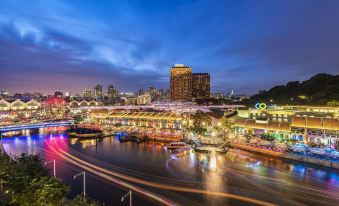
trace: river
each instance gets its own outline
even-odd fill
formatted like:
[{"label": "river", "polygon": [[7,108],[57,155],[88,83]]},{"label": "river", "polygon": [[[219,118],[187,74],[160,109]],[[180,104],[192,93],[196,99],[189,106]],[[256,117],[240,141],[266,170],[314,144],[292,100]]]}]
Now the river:
[{"label": "river", "polygon": [[[66,183],[70,185],[71,191],[69,195],[71,197],[81,193],[83,186],[81,178],[73,179],[73,175],[82,171],[80,167],[75,165],[58,155],[50,145],[52,141],[59,149],[87,162],[105,169],[158,184],[175,186],[179,189],[175,191],[167,190],[137,182],[125,180],[130,184],[165,198],[179,205],[251,205],[247,202],[223,197],[213,194],[200,194],[184,192],[185,188],[192,188],[202,191],[210,191],[241,196],[281,205],[339,205],[339,171],[334,169],[258,155],[238,150],[232,150],[226,154],[214,154],[192,153],[178,158],[173,156],[170,151],[164,149],[160,143],[150,142],[138,144],[130,142],[121,143],[114,137],[108,137],[101,140],[82,140],[67,138],[66,134],[49,134],[46,128],[40,130],[40,134],[28,134],[24,136],[7,138],[2,138],[2,143],[7,153],[13,155],[20,155],[21,153],[38,154],[46,161],[56,160],[56,175]],[[102,178],[87,171],[86,180],[86,189],[89,196],[108,205],[128,205],[129,201],[121,202],[121,197],[129,190],[123,187]],[[133,205],[161,205],[157,201],[133,192]],[[52,176],[53,164],[48,163],[46,166],[51,169]]]}]

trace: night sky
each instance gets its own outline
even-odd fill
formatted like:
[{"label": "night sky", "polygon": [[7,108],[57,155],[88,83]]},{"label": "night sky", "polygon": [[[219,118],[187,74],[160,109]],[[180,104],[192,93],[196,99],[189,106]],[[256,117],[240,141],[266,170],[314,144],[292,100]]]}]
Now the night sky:
[{"label": "night sky", "polygon": [[233,88],[236,93],[252,94],[261,89],[268,89],[272,86],[295,80],[304,80],[320,72],[339,74],[339,1],[319,0],[273,0],[261,1],[257,0],[239,1],[215,0],[181,1],[172,0],[106,1],[94,0],[90,1],[78,0],[59,1],[45,0],[0,0],[0,90],[6,90],[12,93],[16,92],[35,91],[50,93],[56,90],[81,92],[85,88],[92,88],[97,84],[107,85],[112,84],[122,91],[133,91],[151,86],[167,89],[169,84],[169,68],[176,63],[182,63],[191,66],[194,72],[210,72],[212,91],[227,92]]}]

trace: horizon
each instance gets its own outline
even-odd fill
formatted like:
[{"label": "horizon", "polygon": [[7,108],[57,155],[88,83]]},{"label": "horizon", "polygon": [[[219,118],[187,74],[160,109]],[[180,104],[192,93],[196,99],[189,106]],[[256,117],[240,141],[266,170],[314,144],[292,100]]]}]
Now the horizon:
[{"label": "horizon", "polygon": [[[11,95],[28,93],[40,93],[44,95],[44,96],[53,95],[54,95],[55,92],[64,92],[62,93],[70,92],[71,96],[77,94],[79,94],[81,97],[84,90],[89,90],[93,91],[95,86],[99,84],[95,84],[92,88],[85,88],[81,91],[75,91],[69,90],[65,91],[59,90],[55,90],[49,93],[46,93],[38,91],[31,91],[15,92],[11,92],[4,90],[2,91],[8,92],[10,96]],[[318,73],[312,76],[308,79],[300,81],[298,80],[294,80],[284,83],[280,85],[273,85],[272,87],[265,89],[263,89],[263,91],[268,91],[274,87],[279,86],[283,86],[290,82],[293,82],[298,81],[299,83],[303,83],[301,82],[308,80],[313,77],[319,74],[326,74],[336,76],[337,74],[322,73]],[[117,88],[120,94],[121,93],[137,93],[138,91],[139,90],[131,91],[119,90],[119,88]],[[236,95],[243,95],[252,96],[258,94],[261,90],[260,90],[255,93],[251,94],[240,93],[236,93]],[[103,92],[107,91],[108,86],[112,85],[110,84],[106,84],[108,85],[101,85],[103,90]],[[231,91],[228,91],[224,92],[211,92],[214,93],[221,93],[226,94]],[[146,86],[148,87],[140,88],[138,89],[144,89],[144,91],[146,90],[150,87],[153,87],[151,86]],[[164,92],[166,92],[166,89],[164,89]]]},{"label": "horizon", "polygon": [[316,1],[283,1],[279,2],[263,1],[240,1],[234,2],[216,1],[154,1],[142,2],[134,1],[95,3],[88,1],[54,1],[14,2],[5,0],[0,3],[0,68],[3,73],[0,89],[12,93],[35,92],[50,94],[57,91],[81,93],[86,88],[92,89],[97,83],[106,88],[111,83],[121,91],[129,92],[152,86],[166,90],[169,86],[169,70],[174,64],[181,63],[192,67],[193,72],[205,72],[211,74],[211,91],[226,93],[232,90],[238,94],[252,95],[277,85],[283,85],[291,81],[303,81],[319,73],[338,74],[339,60],[336,56],[339,46],[339,23],[337,25],[339,2],[328,0],[327,3]]}]

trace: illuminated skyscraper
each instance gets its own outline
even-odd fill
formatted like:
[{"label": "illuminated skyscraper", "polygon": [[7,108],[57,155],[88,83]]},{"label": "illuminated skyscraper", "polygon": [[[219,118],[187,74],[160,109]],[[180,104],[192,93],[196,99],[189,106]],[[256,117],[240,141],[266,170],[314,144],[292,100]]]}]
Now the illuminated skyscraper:
[{"label": "illuminated skyscraper", "polygon": [[171,68],[170,73],[170,84],[171,100],[174,101],[191,101],[192,99],[192,68],[186,66],[182,64],[175,64],[175,66]]},{"label": "illuminated skyscraper", "polygon": [[92,98],[92,94],[91,90],[87,90],[85,87],[85,90],[83,92],[83,97],[88,99]]},{"label": "illuminated skyscraper", "polygon": [[94,97],[97,99],[101,99],[102,97],[102,93],[103,95],[102,90],[102,86],[100,85],[96,85],[94,88]]},{"label": "illuminated skyscraper", "polygon": [[196,99],[206,99],[210,98],[210,75],[207,73],[193,73],[192,76],[192,97]]},{"label": "illuminated skyscraper", "polygon": [[118,97],[118,91],[113,85],[109,85],[108,88],[107,95],[109,100],[112,101],[117,99]]}]

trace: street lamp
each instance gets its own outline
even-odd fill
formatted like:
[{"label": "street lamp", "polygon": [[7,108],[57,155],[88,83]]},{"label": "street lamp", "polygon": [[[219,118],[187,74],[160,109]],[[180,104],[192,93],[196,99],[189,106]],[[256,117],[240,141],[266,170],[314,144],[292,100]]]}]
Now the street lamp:
[{"label": "street lamp", "polygon": [[83,190],[84,198],[85,200],[86,192],[86,174],[84,170],[83,172],[81,172],[73,176],[75,177],[72,178],[76,179],[78,176],[83,175]]},{"label": "street lamp", "polygon": [[49,163],[53,162],[53,174],[56,179],[56,161],[54,160],[49,160],[51,161],[46,161],[45,164],[46,165]]},{"label": "street lamp", "polygon": [[129,196],[130,198],[130,206],[132,206],[132,190],[129,191],[129,192],[124,195],[121,199],[121,203],[122,202],[126,199],[125,198]]}]

